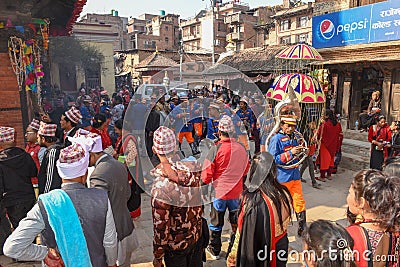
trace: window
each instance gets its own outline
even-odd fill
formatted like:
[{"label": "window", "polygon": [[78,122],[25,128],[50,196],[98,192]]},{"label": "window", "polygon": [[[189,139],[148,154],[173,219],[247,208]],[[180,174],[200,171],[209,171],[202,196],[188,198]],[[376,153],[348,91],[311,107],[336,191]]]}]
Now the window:
[{"label": "window", "polygon": [[305,34],[301,34],[296,36],[297,38],[296,42],[297,41],[299,43],[307,43],[308,39],[308,35],[306,32]]},{"label": "window", "polygon": [[168,43],[169,42],[169,38],[167,37],[165,37],[165,42]]},{"label": "window", "polygon": [[283,44],[290,44],[291,42],[291,37],[289,36],[285,36],[287,37],[281,37],[280,43]]},{"label": "window", "polygon": [[165,26],[165,30],[168,31],[168,26]]},{"label": "window", "polygon": [[284,20],[280,22],[280,30],[282,31],[289,30],[290,28],[290,20]]},{"label": "window", "polygon": [[303,16],[298,18],[298,23],[297,27],[299,28],[303,27],[307,27],[308,23],[308,18],[307,16]]}]

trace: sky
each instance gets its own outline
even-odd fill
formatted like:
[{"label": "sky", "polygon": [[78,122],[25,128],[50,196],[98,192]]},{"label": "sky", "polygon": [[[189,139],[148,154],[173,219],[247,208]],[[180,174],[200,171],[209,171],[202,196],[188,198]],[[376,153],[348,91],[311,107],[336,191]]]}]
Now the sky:
[{"label": "sky", "polygon": [[[160,10],[165,10],[166,14],[170,13],[175,14],[179,14],[183,19],[195,16],[197,12],[206,7],[210,7],[210,0],[134,0],[88,0],[81,14],[82,15],[89,13],[110,14],[112,9],[117,10],[120,16],[127,17],[137,17],[142,14],[147,13],[158,15],[160,14]],[[262,6],[271,6],[279,4],[282,4],[283,0],[244,0],[243,3],[248,3],[251,8]],[[224,3],[229,1],[223,0]]]}]

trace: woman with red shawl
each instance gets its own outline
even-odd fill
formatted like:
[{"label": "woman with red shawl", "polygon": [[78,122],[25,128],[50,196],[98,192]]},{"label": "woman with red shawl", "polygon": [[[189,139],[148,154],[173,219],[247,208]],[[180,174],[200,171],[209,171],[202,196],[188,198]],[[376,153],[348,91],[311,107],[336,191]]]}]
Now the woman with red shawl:
[{"label": "woman with red shawl", "polygon": [[376,124],[371,126],[370,126],[368,134],[368,140],[371,144],[370,168],[373,169],[381,170],[385,159],[388,157],[389,153],[388,149],[392,138],[392,133],[390,129],[390,126],[386,124],[386,119],[384,115],[380,115]]},{"label": "woman with red shawl", "polygon": [[335,156],[337,152],[339,152],[342,144],[343,136],[341,125],[338,122],[332,110],[327,109],[325,113],[325,117],[324,121],[320,126],[318,132],[318,137],[321,141],[320,146],[319,156],[320,170],[320,178],[317,179],[325,182],[325,178],[331,179],[332,170],[335,168],[334,161]]},{"label": "woman with red shawl", "polygon": [[113,147],[112,146],[112,142],[107,130],[108,129],[107,120],[106,116],[104,114],[100,113],[94,116],[91,129],[90,131],[92,132],[100,135],[102,140],[102,147],[104,152],[110,155],[112,155],[114,151]]}]

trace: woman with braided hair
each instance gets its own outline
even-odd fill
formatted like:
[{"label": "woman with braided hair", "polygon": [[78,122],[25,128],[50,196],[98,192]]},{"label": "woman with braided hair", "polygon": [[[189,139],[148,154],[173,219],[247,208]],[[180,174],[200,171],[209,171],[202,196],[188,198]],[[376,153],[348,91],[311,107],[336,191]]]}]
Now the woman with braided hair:
[{"label": "woman with braided hair", "polygon": [[356,174],[350,187],[347,199],[350,212],[356,215],[356,221],[346,229],[354,239],[354,249],[357,263],[359,267],[391,266],[399,266],[400,238],[399,234],[400,212],[400,177],[390,177],[377,170],[367,169],[361,171]]},{"label": "woman with braided hair", "polygon": [[355,267],[356,265],[352,254],[354,243],[353,239],[346,230],[346,229],[336,223],[325,220],[318,220],[311,223],[306,230],[303,238],[304,246],[303,254],[306,267],[329,267],[333,266],[338,267]]}]

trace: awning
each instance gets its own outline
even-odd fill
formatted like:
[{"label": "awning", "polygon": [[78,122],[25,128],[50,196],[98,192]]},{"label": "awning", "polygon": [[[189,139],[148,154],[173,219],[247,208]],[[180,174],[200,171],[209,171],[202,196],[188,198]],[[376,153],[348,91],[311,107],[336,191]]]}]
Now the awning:
[{"label": "awning", "polygon": [[396,61],[400,61],[400,57],[398,56],[392,56],[390,57],[369,57],[357,58],[338,59],[334,60],[318,61],[311,63],[311,65],[319,65],[317,66],[326,65],[345,64],[357,63],[362,62],[381,62]]},{"label": "awning", "polygon": [[311,65],[325,65],[344,64],[348,64],[360,62],[379,62],[396,61],[400,61],[400,42],[393,42],[387,43],[383,42],[381,43],[372,44],[364,45],[358,45],[343,47],[330,48],[318,49],[324,60],[316,62],[312,62]]}]

